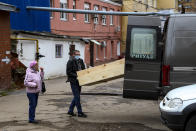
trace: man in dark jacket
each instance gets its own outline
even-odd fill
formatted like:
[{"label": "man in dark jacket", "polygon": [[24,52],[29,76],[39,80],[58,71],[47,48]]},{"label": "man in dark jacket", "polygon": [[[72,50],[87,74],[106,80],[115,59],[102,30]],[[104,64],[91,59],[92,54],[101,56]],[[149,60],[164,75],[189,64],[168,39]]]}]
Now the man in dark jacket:
[{"label": "man in dark jacket", "polygon": [[78,113],[78,117],[87,117],[87,115],[82,112],[82,109],[80,101],[81,86],[79,84],[77,77],[77,71],[79,71],[85,69],[85,66],[83,61],[80,57],[80,51],[76,50],[73,52],[73,56],[70,56],[70,58],[68,62],[67,63],[67,68],[66,73],[67,71],[68,80],[66,81],[70,82],[71,87],[72,91],[74,97],[69,108],[68,114],[72,116],[75,116],[74,111],[73,113],[74,109],[74,108],[76,105]]}]

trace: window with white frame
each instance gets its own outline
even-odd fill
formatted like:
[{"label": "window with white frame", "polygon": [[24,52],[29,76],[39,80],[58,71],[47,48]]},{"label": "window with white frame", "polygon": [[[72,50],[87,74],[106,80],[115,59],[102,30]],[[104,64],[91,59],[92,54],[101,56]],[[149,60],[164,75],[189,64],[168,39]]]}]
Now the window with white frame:
[{"label": "window with white frame", "polygon": [[[67,0],[60,0],[60,8],[66,9],[68,7],[68,3]],[[68,19],[67,14],[67,13],[60,12],[60,19],[63,20],[67,21],[67,17]]]},{"label": "window with white frame", "polygon": [[151,0],[151,6],[154,7],[154,0]]},{"label": "window with white frame", "polygon": [[106,46],[106,41],[103,41],[103,43],[105,46],[103,48],[104,59],[106,59],[106,50],[107,44]]},{"label": "window with white frame", "polygon": [[113,51],[114,43],[115,42],[111,41],[111,58],[113,58]]},{"label": "window with white frame", "polygon": [[[113,25],[113,15],[110,15],[110,25]],[[110,9],[110,12],[114,12],[114,10],[112,9]]]},{"label": "window with white frame", "polygon": [[148,5],[148,0],[144,0],[144,4]]},{"label": "window with white frame", "polygon": [[[73,9],[76,9],[76,0],[73,0]],[[73,20],[76,20],[76,13],[73,13]]]},{"label": "window with white frame", "polygon": [[[90,15],[89,14],[85,14],[85,21],[86,23],[90,23]],[[90,10],[90,4],[89,3],[85,3],[84,6],[84,10]]]},{"label": "window with white frame", "polygon": [[[50,0],[50,7],[53,8],[54,6],[54,0]],[[53,18],[54,16],[54,12],[50,12],[50,18]]]},{"label": "window with white frame", "polygon": [[117,56],[120,56],[120,40],[117,44]]},{"label": "window with white frame", "polygon": [[55,50],[55,54],[56,58],[62,58],[63,47],[64,46],[60,44],[56,44]]},{"label": "window with white frame", "polygon": [[[107,18],[106,15],[102,15],[102,25],[106,25],[107,22],[106,19]],[[107,9],[108,8],[104,7],[103,6],[102,11],[107,11]]]},{"label": "window with white frame", "polygon": [[[120,24],[121,26],[121,21],[120,16],[116,16],[117,20],[117,31],[120,31],[121,28]],[[120,10],[117,11],[120,12]]]},{"label": "window with white frame", "polygon": [[157,8],[157,0],[155,0],[154,3],[154,8]]},{"label": "window with white frame", "polygon": [[96,60],[99,60],[99,45],[96,45]]},{"label": "window with white frame", "polygon": [[[94,23],[97,24],[98,24],[98,14],[94,14]],[[99,10],[99,6],[98,5],[94,5],[94,10],[97,11]]]}]

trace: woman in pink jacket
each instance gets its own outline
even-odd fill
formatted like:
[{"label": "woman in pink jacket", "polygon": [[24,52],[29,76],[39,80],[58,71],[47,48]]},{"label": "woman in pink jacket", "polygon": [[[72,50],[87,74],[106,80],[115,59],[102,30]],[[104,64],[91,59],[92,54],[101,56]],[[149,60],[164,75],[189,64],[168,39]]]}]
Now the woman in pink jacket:
[{"label": "woman in pink jacket", "polygon": [[27,67],[25,79],[24,82],[24,84],[26,87],[27,96],[29,100],[29,123],[38,123],[35,119],[35,114],[38,98],[40,91],[41,93],[42,85],[42,81],[44,77],[44,75],[43,68],[40,68],[41,72],[39,72],[38,63],[36,61],[32,61],[31,63],[30,61],[30,65],[28,69]]}]

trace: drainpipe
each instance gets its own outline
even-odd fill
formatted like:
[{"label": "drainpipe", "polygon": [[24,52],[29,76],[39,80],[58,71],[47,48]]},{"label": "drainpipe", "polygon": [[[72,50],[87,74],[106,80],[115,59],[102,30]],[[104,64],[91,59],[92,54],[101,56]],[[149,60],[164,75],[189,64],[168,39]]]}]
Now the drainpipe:
[{"label": "drainpipe", "polygon": [[38,63],[39,61],[40,56],[41,57],[45,57],[44,56],[39,54],[39,43],[38,39],[28,38],[17,38],[11,37],[12,40],[24,40],[35,41],[36,43],[36,52],[35,59]]}]

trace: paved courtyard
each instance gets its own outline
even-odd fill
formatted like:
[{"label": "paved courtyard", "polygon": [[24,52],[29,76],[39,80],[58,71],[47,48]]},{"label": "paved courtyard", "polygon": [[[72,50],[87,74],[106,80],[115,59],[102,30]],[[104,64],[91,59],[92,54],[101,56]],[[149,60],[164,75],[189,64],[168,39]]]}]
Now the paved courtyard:
[{"label": "paved courtyard", "polygon": [[37,109],[36,114],[36,118],[39,122],[39,124],[28,124],[28,100],[26,96],[25,89],[18,90],[10,93],[6,96],[0,97],[0,131],[66,131],[132,131],[170,131],[160,122],[160,115],[158,106],[159,102],[157,101],[142,100],[130,99],[126,99],[122,98],[122,94],[123,80],[122,78],[107,82],[91,86],[84,86],[82,89],[81,101],[83,110],[89,117],[85,118],[71,117],[66,114],[68,110],[69,105],[73,97],[71,91],[69,84],[65,82],[67,78],[59,78],[46,81],[47,92],[44,94],[39,96],[39,100]]}]

